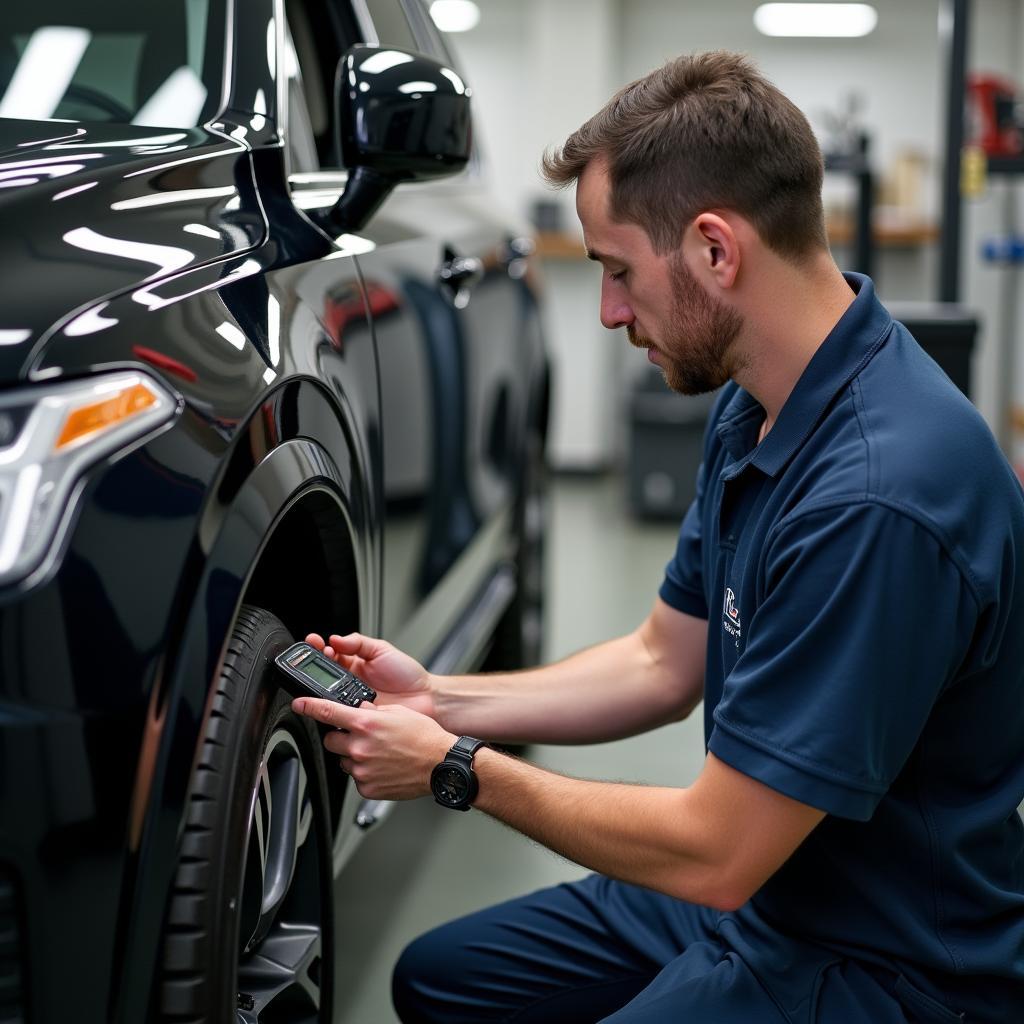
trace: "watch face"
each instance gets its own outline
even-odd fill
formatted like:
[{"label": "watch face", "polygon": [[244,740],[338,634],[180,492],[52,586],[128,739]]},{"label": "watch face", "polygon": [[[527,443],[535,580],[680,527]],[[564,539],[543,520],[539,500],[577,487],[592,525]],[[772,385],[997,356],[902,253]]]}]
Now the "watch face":
[{"label": "watch face", "polygon": [[470,782],[467,770],[458,765],[442,761],[433,771],[431,777],[431,786],[433,794],[439,802],[452,806],[457,806],[465,802],[469,796]]}]

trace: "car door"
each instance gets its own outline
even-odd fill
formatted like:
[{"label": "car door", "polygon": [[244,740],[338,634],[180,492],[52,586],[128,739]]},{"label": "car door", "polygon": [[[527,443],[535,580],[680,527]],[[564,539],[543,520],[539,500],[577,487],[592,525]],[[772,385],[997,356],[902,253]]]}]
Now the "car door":
[{"label": "car door", "polygon": [[[493,577],[508,550],[513,494],[515,420],[523,414],[522,388],[516,391],[516,352],[511,342],[519,318],[516,290],[507,270],[516,256],[475,175],[470,171],[441,183],[398,185],[356,238],[347,237],[344,244],[354,248],[372,319],[380,385],[383,528],[381,634],[429,664]],[[315,216],[331,206],[344,186],[345,174],[338,161],[330,115],[333,104],[333,68],[354,40],[396,49],[390,59],[401,60],[401,49],[442,57],[413,9],[395,0],[372,0],[350,6],[341,0],[288,0],[288,20],[303,69],[304,90],[320,164],[317,172],[291,175],[294,200]]]},{"label": "car door", "polygon": [[[462,174],[416,186],[399,187],[367,230],[371,237],[386,230],[390,219],[412,229],[433,247],[433,262],[420,267],[421,276],[405,284],[418,314],[427,403],[423,420],[396,417],[385,429],[385,454],[390,442],[406,451],[418,441],[431,483],[417,509],[417,546],[408,547],[409,508],[398,508],[386,528],[385,558],[387,586],[400,585],[395,601],[385,601],[384,624],[400,641],[424,651],[455,630],[468,609],[502,598],[496,575],[509,555],[528,379],[517,343],[523,334],[523,285],[513,276],[522,259],[514,235],[494,205],[475,156]],[[420,0],[365,0],[371,24],[363,26],[381,44],[418,50],[445,64],[458,77],[450,54]],[[388,338],[380,336],[385,415],[388,411],[387,390],[407,376],[408,366],[387,351]],[[359,259],[362,266],[382,269],[398,255],[394,247],[381,243],[373,254]],[[424,448],[419,432],[422,424],[431,430]]]}]

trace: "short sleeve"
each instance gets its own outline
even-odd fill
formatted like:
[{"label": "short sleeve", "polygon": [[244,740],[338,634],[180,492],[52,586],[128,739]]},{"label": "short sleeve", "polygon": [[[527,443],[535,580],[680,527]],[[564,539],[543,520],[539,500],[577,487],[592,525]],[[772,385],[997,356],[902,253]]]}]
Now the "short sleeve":
[{"label": "short sleeve", "polygon": [[729,676],[716,711],[708,749],[736,769],[793,798],[831,814],[867,821],[919,740],[933,706],[966,654],[977,613],[973,596],[960,571],[930,528],[906,514],[880,503],[868,502],[820,509],[783,523],[767,543],[758,605],[750,621],[746,645]]},{"label": "short sleeve", "polygon": [[701,463],[696,482],[696,496],[685,516],[680,529],[675,555],[666,567],[665,575],[659,591],[659,596],[674,609],[701,619],[708,619],[708,613],[703,580],[702,522],[705,487],[705,464]]}]

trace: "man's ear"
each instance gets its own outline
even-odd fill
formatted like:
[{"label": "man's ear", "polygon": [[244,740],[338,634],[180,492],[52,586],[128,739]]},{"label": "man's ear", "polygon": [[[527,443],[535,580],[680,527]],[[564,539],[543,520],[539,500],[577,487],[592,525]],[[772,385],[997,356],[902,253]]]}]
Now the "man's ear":
[{"label": "man's ear", "polygon": [[723,290],[733,286],[739,272],[741,257],[739,242],[733,227],[727,219],[717,213],[703,212],[692,221],[684,236],[684,250],[688,250],[688,265],[697,269],[697,273],[705,277],[708,284],[713,284]]}]

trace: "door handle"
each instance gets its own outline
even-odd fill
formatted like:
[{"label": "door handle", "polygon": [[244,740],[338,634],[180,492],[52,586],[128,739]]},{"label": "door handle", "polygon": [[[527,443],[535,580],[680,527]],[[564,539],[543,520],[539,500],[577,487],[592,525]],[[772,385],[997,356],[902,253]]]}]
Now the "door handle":
[{"label": "door handle", "polygon": [[450,256],[442,265],[438,275],[438,281],[452,292],[454,305],[458,308],[463,308],[468,304],[470,291],[484,275],[484,266],[481,259],[473,257]]}]

